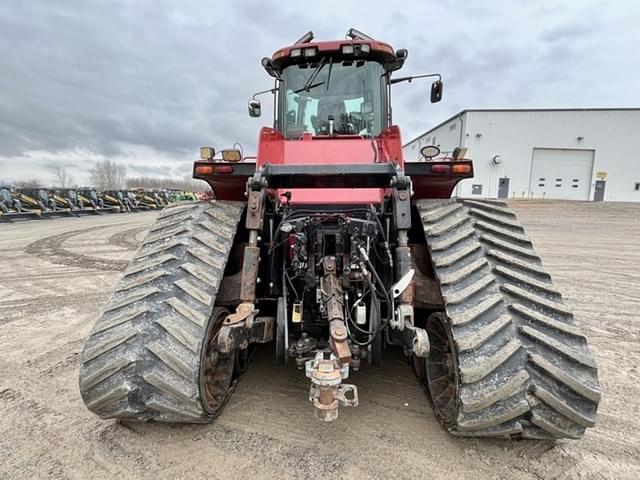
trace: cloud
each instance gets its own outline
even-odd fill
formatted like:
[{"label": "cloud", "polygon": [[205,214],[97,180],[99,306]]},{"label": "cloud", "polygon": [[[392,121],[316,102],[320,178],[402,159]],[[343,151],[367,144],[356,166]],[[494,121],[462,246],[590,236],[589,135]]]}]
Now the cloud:
[{"label": "cloud", "polygon": [[543,31],[541,35],[541,40],[548,42],[570,41],[597,33],[598,22],[593,18],[592,21],[588,23],[581,23],[573,22],[556,25]]},{"label": "cloud", "polygon": [[[261,68],[259,61],[312,28],[320,39],[341,38],[351,25],[399,48],[408,48],[410,52],[404,75],[441,71],[445,79],[444,102],[428,105],[428,82],[394,86],[394,118],[407,140],[463,108],[484,107],[639,105],[640,95],[630,79],[637,78],[640,67],[627,60],[628,52],[637,50],[633,20],[640,12],[637,4],[608,3],[605,9],[597,2],[537,2],[535,6],[497,1],[381,2],[353,3],[329,0],[319,7],[306,3],[247,0],[230,2],[147,0],[132,1],[60,0],[53,2],[23,1],[0,4],[0,178],[29,178],[50,162],[66,160],[76,176],[85,179],[91,163],[107,157],[128,166],[131,174],[188,175],[199,145],[212,144],[219,149],[241,142],[247,154],[255,151],[258,128],[269,123],[270,102],[265,100],[262,119],[247,118],[246,102],[253,92],[271,87],[272,81]],[[625,78],[610,75],[605,92],[592,79],[599,71],[614,71],[624,64]]]}]

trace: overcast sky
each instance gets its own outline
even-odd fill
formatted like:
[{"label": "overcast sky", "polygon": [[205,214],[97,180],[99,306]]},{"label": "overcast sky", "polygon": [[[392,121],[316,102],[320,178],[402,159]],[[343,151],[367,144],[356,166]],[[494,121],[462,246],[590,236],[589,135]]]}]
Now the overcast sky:
[{"label": "overcast sky", "polygon": [[217,1],[113,0],[6,0],[0,3],[0,181],[37,178],[48,184],[54,179],[47,166],[60,164],[72,171],[77,183],[87,182],[87,171],[95,160],[110,158],[127,166],[130,175],[184,176],[189,173],[199,145],[211,144],[220,149],[241,142],[246,153],[255,151],[258,128],[270,122],[270,109],[264,107],[262,119],[248,118],[246,103],[253,92],[271,87],[272,82],[260,66],[261,58],[294,41],[310,28],[321,41],[342,38],[351,25],[396,47],[410,50],[403,74],[442,72],[445,84],[443,101],[433,106],[427,102],[428,82],[394,86],[394,117],[406,141],[464,108],[640,106],[640,52],[640,1],[497,1],[493,0],[387,1],[338,1],[302,2],[266,0]]}]

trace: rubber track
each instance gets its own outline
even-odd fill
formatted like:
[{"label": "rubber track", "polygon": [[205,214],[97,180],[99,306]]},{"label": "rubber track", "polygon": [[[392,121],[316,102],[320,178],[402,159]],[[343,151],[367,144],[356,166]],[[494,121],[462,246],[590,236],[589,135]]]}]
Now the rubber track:
[{"label": "rubber track", "polygon": [[452,433],[459,435],[541,439],[580,438],[587,427],[594,426],[600,394],[596,367],[585,338],[576,326],[573,316],[542,266],[542,262],[514,213],[502,201],[458,200],[419,200],[417,204],[437,278],[439,282],[458,355],[460,379],[456,421],[447,426]]},{"label": "rubber track", "polygon": [[205,203],[180,204],[165,208],[151,228],[124,274],[87,340],[81,357],[80,388],[83,399],[89,409],[101,417],[174,422],[205,422],[212,416],[202,407],[199,384],[200,364],[206,329],[214,307],[216,295],[244,206],[241,202],[213,202]]}]

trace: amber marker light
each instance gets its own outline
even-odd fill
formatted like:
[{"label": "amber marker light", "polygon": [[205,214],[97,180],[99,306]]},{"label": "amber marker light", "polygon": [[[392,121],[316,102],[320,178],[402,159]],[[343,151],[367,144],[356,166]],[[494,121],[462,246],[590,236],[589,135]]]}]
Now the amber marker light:
[{"label": "amber marker light", "polygon": [[206,175],[214,173],[214,167],[211,165],[200,165],[195,167],[195,173],[199,175]]},{"label": "amber marker light", "polygon": [[470,173],[471,171],[471,165],[469,164],[459,164],[451,166],[451,172],[457,174],[463,174]]}]

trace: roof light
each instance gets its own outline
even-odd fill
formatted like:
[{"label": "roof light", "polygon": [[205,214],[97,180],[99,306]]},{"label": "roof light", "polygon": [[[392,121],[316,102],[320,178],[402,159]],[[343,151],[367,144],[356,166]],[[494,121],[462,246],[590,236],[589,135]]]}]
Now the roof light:
[{"label": "roof light", "polygon": [[307,57],[312,57],[316,55],[318,50],[317,49],[316,47],[307,47],[309,48],[304,48],[304,56]]},{"label": "roof light", "polygon": [[354,53],[354,48],[352,44],[345,44],[347,45],[342,45],[341,50],[342,50],[342,54],[346,55],[350,55]]},{"label": "roof light", "polygon": [[223,151],[221,152],[223,161],[228,162],[237,162],[241,161],[242,157],[241,153],[239,150],[235,149],[229,149],[225,150],[221,150]]},{"label": "roof light", "polygon": [[436,157],[440,154],[440,150],[438,146],[434,145],[426,145],[426,146],[421,147],[420,152],[425,158],[430,159]]},{"label": "roof light", "polygon": [[302,49],[298,48],[294,48],[296,49],[291,49],[290,54],[291,57],[300,57],[302,54]]},{"label": "roof light", "polygon": [[435,164],[431,165],[431,172],[434,173],[450,173],[451,168],[449,165],[441,164]]},{"label": "roof light", "polygon": [[361,44],[360,48],[362,53],[370,53],[370,49],[371,49],[370,45],[365,43],[366,44]]},{"label": "roof light", "polygon": [[214,157],[215,153],[215,149],[212,147],[208,146],[204,146],[200,148],[200,158],[203,160],[210,160]]},{"label": "roof light", "polygon": [[314,33],[311,31],[309,31],[306,33],[300,38],[294,43],[296,44],[307,43],[311,42],[314,38]]}]

